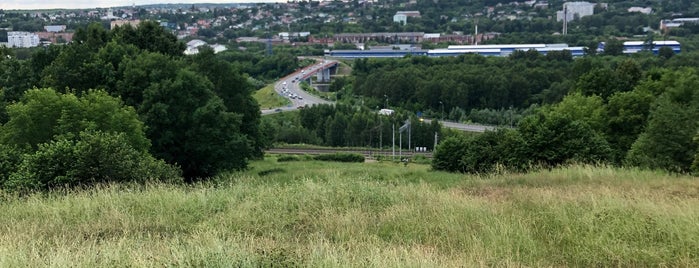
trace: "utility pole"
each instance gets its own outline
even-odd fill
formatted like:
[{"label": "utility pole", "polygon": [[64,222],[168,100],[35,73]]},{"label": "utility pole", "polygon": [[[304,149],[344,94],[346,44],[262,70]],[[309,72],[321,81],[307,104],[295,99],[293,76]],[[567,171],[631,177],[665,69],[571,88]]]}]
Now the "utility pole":
[{"label": "utility pole", "polygon": [[392,160],[395,160],[395,124],[396,123],[392,124]]},{"label": "utility pole", "polygon": [[475,22],[475,27],[474,44],[477,45],[478,45],[478,19],[476,19]]},{"label": "utility pole", "polygon": [[434,138],[434,142],[433,151],[437,149],[436,148],[438,143],[438,132],[435,132]]},{"label": "utility pole", "polygon": [[379,118],[380,122],[379,128],[380,130],[380,154],[383,154],[382,138],[382,122]]},{"label": "utility pole", "polygon": [[563,35],[566,35],[567,33],[567,21],[568,23],[567,14],[567,6],[564,2],[564,14],[563,31]]},{"label": "utility pole", "polygon": [[442,101],[439,101],[441,108],[441,118],[439,119],[444,120],[444,105]]}]

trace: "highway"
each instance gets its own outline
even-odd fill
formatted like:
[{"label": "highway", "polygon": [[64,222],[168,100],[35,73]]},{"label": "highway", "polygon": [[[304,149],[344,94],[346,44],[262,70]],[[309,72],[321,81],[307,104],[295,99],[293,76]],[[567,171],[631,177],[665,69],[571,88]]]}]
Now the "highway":
[{"label": "highway", "polygon": [[[307,106],[311,106],[315,104],[330,104],[335,103],[330,101],[322,99],[303,90],[299,87],[299,82],[306,79],[314,75],[324,67],[339,63],[337,61],[331,60],[316,59],[317,63],[298,70],[276,82],[274,88],[277,93],[291,101],[291,105],[269,109],[261,110],[262,115],[266,115],[286,111],[292,111]],[[465,124],[438,120],[443,127],[455,129],[468,132],[484,132],[488,130],[493,131],[496,127],[476,124]],[[424,122],[431,123],[432,119],[424,119]],[[291,98],[292,94],[296,97]]]},{"label": "highway", "polygon": [[300,107],[311,106],[315,104],[330,104],[334,102],[322,99],[303,90],[299,87],[299,82],[314,75],[324,67],[338,63],[336,61],[326,60],[318,60],[319,62],[301,69],[283,78],[276,82],[274,88],[277,93],[290,100],[292,104],[287,106],[270,109],[262,110],[262,115],[270,114],[285,111],[290,111],[299,109]]}]

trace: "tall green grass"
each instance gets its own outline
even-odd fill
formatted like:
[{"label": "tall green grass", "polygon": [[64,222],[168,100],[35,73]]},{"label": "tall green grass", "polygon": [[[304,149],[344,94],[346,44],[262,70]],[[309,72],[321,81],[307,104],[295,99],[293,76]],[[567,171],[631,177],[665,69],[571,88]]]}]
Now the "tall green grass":
[{"label": "tall green grass", "polygon": [[262,109],[270,109],[285,106],[291,104],[290,100],[279,95],[274,89],[274,84],[270,84],[265,87],[254,92],[253,97],[258,103]]},{"label": "tall green grass", "polygon": [[487,176],[471,176],[430,171],[427,166],[411,164],[406,167],[396,163],[334,163],[307,161],[279,162],[269,158],[253,163],[250,170],[214,178],[211,182],[194,185],[108,185],[89,190],[40,194],[21,197],[3,194],[0,205],[0,266],[226,266],[405,267],[538,266],[650,266],[699,267],[699,182],[695,178],[652,172],[601,167],[576,166],[527,174],[510,174]]}]

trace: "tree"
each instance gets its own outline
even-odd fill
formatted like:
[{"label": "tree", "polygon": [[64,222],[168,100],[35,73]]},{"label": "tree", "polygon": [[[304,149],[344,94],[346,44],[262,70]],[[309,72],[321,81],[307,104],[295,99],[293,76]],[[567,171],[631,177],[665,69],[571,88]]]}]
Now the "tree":
[{"label": "tree", "polygon": [[444,139],[437,147],[433,155],[432,166],[433,169],[453,172],[467,172],[460,163],[462,156],[466,154],[468,149],[469,139],[463,136],[457,136]]},{"label": "tree", "polygon": [[256,100],[252,97],[253,87],[248,83],[246,78],[235,70],[232,65],[216,57],[213,50],[209,48],[205,48],[200,50],[198,54],[190,58],[193,69],[207,78],[213,83],[213,91],[217,96],[221,98],[228,112],[236,113],[243,115],[242,120],[241,131],[249,140],[253,142],[251,149],[254,156],[261,157],[263,153],[264,141],[260,131],[260,108]]},{"label": "tree", "polygon": [[152,86],[159,86],[159,83],[172,78],[176,76],[178,69],[183,68],[182,62],[158,53],[146,52],[140,54],[134,58],[128,59],[121,63],[119,72],[123,75],[122,79],[117,82],[115,95],[120,96],[127,105],[132,106],[138,109],[143,101],[143,92]]},{"label": "tree", "polygon": [[92,130],[110,133],[123,133],[129,145],[138,151],[146,152],[151,144],[145,136],[144,127],[133,108],[125,106],[118,98],[111,97],[105,91],[91,91],[79,98],[70,93],[64,94],[58,93],[52,89],[34,89],[26,92],[21,102],[8,106],[9,121],[1,127],[0,138],[3,144],[18,146],[28,146],[34,149],[38,148],[39,144],[46,143],[57,137],[71,138],[86,130]]},{"label": "tree", "polygon": [[[104,89],[105,85],[110,76],[109,67],[105,66],[103,62],[96,61],[95,53],[98,48],[91,48],[88,44],[74,43],[65,47],[51,64],[44,69],[41,75],[43,87],[50,87],[62,92],[66,92],[71,89],[79,93],[92,89]],[[92,49],[96,50],[93,53]]]},{"label": "tree", "polygon": [[552,167],[571,162],[591,163],[593,164],[608,161],[611,155],[611,150],[608,144],[601,135],[594,131],[589,125],[584,122],[572,119],[566,116],[553,113],[548,114],[539,114],[530,116],[523,119],[519,126],[518,130],[521,134],[522,138],[525,142],[525,150],[524,154],[533,164],[548,167]]},{"label": "tree", "polygon": [[658,56],[663,58],[665,59],[669,59],[674,56],[674,52],[671,47],[662,46],[664,47],[660,47],[658,51]]},{"label": "tree", "polygon": [[577,120],[584,122],[592,128],[592,129],[601,133],[606,129],[607,121],[607,113],[602,98],[596,95],[590,96],[584,96],[579,93],[573,93],[568,95],[559,103],[551,106],[550,113],[560,116],[564,116],[573,120]]},{"label": "tree", "polygon": [[604,52],[602,52],[606,55],[613,56],[623,55],[623,43],[622,41],[615,38],[609,38],[605,43],[604,48]]},{"label": "tree", "polygon": [[636,140],[647,124],[647,119],[650,112],[650,108],[655,99],[654,95],[648,90],[638,88],[632,91],[616,93],[610,97],[606,107],[607,121],[607,126],[605,132],[608,141],[613,151],[613,159],[615,163],[621,163],[631,146]]},{"label": "tree", "polygon": [[155,21],[143,21],[135,28],[130,25],[119,26],[112,30],[112,34],[117,42],[134,45],[143,50],[160,53],[166,55],[176,57],[182,56],[186,47],[184,43],[180,42],[172,33],[168,32]]},{"label": "tree", "polygon": [[685,172],[689,171],[695,157],[697,150],[697,144],[692,141],[697,132],[697,109],[684,104],[673,102],[669,96],[665,95],[660,97],[657,103],[651,112],[647,128],[645,130],[632,145],[626,157],[626,163],[630,165],[656,169],[663,169],[675,172]]},{"label": "tree", "polygon": [[184,176],[190,181],[211,176],[223,171],[241,169],[247,167],[247,160],[253,156],[250,141],[241,133],[242,115],[227,111],[223,101],[213,91],[213,84],[205,78],[185,69],[180,69],[174,78],[164,80],[148,87],[145,91],[143,97],[143,102],[139,108],[139,113],[148,127],[147,133],[153,144],[152,152],[156,157],[164,159],[167,163],[176,164],[182,167]]},{"label": "tree", "polygon": [[77,44],[83,44],[85,48],[89,51],[93,53],[95,52],[110,40],[110,33],[99,23],[95,22],[90,24],[85,28],[78,28],[74,36],[73,41]]},{"label": "tree", "polygon": [[642,76],[642,72],[639,65],[634,61],[630,59],[627,59],[618,64],[614,72],[616,77],[617,85],[617,91],[625,92],[633,90],[636,84],[641,80]]},{"label": "tree", "polygon": [[619,91],[618,84],[618,79],[614,72],[608,68],[601,68],[599,69],[594,69],[580,77],[577,82],[576,85],[577,90],[585,96],[589,96],[596,95],[601,97],[605,100],[615,92]]}]

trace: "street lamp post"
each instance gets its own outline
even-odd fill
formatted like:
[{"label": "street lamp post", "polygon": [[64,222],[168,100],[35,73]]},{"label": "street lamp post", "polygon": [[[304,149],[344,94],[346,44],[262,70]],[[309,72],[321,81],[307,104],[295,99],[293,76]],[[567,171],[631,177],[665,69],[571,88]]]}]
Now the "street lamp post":
[{"label": "street lamp post", "polygon": [[439,101],[441,108],[441,120],[444,120],[444,105],[442,101]]}]

